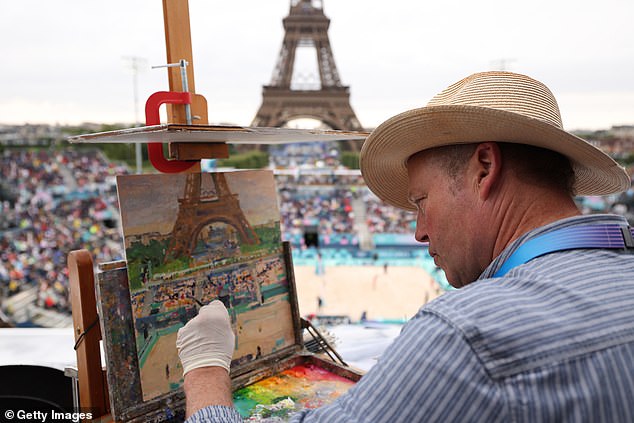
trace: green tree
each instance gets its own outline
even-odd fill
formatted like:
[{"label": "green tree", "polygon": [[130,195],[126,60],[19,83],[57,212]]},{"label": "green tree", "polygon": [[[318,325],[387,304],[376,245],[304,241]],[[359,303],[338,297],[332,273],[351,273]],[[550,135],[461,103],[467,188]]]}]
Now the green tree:
[{"label": "green tree", "polygon": [[269,157],[267,153],[259,151],[249,151],[251,152],[233,155],[226,159],[222,159],[218,160],[218,165],[222,167],[233,167],[239,169],[260,169],[266,167],[269,162]]},{"label": "green tree", "polygon": [[343,165],[349,169],[358,169],[360,168],[359,163],[359,154],[355,152],[343,152],[341,156],[341,161]]}]

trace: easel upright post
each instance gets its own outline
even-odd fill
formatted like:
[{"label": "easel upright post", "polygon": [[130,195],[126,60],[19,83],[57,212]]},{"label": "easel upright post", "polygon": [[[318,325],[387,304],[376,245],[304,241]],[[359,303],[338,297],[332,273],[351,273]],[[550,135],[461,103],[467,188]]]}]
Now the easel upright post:
[{"label": "easel upright post", "polygon": [[[189,13],[188,0],[163,0],[163,5],[165,36],[166,43],[167,63],[178,63],[182,60],[186,60],[187,89],[192,95],[191,112],[194,124],[207,124],[207,102],[203,96],[195,94],[194,65],[193,59]],[[181,69],[177,67],[168,67],[169,91],[183,91]],[[167,105],[168,122],[186,124],[187,120],[184,106]]]},{"label": "easel upright post", "polygon": [[97,311],[94,279],[93,262],[90,253],[86,250],[78,250],[69,252],[68,262],[73,323],[76,346],[80,408],[91,413],[96,417],[102,416],[108,413],[108,396],[104,381],[104,374],[102,369],[100,348],[101,332]]}]

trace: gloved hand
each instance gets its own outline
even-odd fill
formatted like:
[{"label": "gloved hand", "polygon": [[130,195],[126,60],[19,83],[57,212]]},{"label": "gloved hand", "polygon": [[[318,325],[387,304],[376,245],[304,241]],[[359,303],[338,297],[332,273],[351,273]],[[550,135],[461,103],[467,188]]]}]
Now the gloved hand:
[{"label": "gloved hand", "polygon": [[184,375],[193,369],[210,366],[220,366],[229,371],[234,348],[235,337],[231,327],[229,316],[227,310],[222,302],[215,300],[200,309],[199,314],[178,330],[176,345],[183,368]]}]

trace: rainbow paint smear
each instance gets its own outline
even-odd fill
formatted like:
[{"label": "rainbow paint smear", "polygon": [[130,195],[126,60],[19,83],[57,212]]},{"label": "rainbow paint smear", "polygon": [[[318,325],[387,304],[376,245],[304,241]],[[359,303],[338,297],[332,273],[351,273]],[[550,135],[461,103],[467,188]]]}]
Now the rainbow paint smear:
[{"label": "rainbow paint smear", "polygon": [[294,414],[306,408],[316,408],[330,403],[353,386],[355,382],[311,364],[296,366],[236,391],[233,395],[234,405],[243,418],[249,421],[278,422],[286,421]]}]

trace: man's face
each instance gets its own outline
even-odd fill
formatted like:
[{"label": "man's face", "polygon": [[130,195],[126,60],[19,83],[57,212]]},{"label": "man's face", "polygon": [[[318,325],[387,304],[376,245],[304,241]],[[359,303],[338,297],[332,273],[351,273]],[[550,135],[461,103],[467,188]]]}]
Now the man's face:
[{"label": "man's face", "polygon": [[449,282],[455,287],[461,287],[475,280],[481,272],[475,258],[477,252],[471,249],[471,238],[474,238],[473,221],[471,214],[475,198],[468,185],[468,179],[461,171],[457,178],[453,179],[433,159],[431,153],[420,153],[409,159],[407,166],[409,181],[408,185],[410,200],[418,209],[417,214],[415,238],[421,242],[429,242],[429,253],[433,257],[435,264],[443,269]]}]

